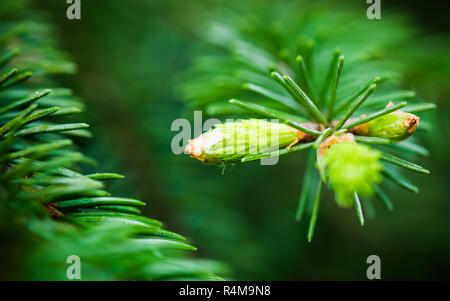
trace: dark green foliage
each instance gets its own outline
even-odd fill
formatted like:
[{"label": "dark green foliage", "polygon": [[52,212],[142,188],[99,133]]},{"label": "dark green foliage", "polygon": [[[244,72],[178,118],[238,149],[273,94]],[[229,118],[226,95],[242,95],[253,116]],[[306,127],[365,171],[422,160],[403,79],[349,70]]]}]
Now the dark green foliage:
[{"label": "dark green foliage", "polygon": [[0,3],[0,66],[0,139],[0,231],[2,266],[0,278],[6,280],[66,280],[67,257],[75,254],[81,258],[81,280],[172,280],[179,279],[202,280],[221,280],[214,273],[222,273],[226,270],[223,265],[213,261],[190,259],[184,252],[195,250],[181,235],[165,230],[159,221],[140,215],[140,208],[146,204],[139,200],[113,196],[106,190],[104,180],[121,179],[122,175],[111,173],[102,173],[83,175],[80,171],[81,164],[92,164],[93,160],[80,153],[77,147],[69,137],[80,139],[91,136],[85,123],[72,123],[66,121],[67,116],[81,112],[84,106],[67,88],[41,89],[58,86],[53,80],[54,75],[75,72],[75,66],[55,45],[51,26],[43,19],[36,20],[37,16],[17,16],[23,7],[12,9],[14,0]]}]

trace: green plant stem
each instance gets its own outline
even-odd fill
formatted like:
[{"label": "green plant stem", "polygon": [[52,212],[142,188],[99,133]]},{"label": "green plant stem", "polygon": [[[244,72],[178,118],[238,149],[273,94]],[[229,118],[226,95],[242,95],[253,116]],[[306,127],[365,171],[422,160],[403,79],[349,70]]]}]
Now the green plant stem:
[{"label": "green plant stem", "polygon": [[364,102],[368,97],[372,94],[376,87],[376,84],[372,84],[369,88],[366,89],[364,93],[360,96],[349,106],[347,110],[344,114],[344,117],[340,120],[336,126],[335,130],[339,130],[352,115]]},{"label": "green plant stem", "polygon": [[362,227],[364,224],[364,218],[361,203],[359,199],[358,195],[355,191],[354,194],[354,205],[358,219]]},{"label": "green plant stem", "polygon": [[321,165],[319,160],[320,156],[320,145],[326,138],[332,134],[333,131],[330,127],[323,132],[321,136],[320,135],[314,143],[314,148],[316,148],[316,157],[318,164],[319,176],[320,174],[321,181],[325,183],[326,181],[325,167],[322,164]]},{"label": "green plant stem", "polygon": [[354,135],[355,140],[358,142],[369,144],[381,144],[379,145],[390,144],[391,142],[391,140],[387,138],[378,137],[362,136]]},{"label": "green plant stem", "polygon": [[310,93],[311,97],[313,101],[317,101],[318,100],[310,73],[309,72],[304,59],[300,54],[298,57],[297,55],[296,61],[299,66],[300,72],[305,82],[307,88]]},{"label": "green plant stem", "polygon": [[354,122],[347,125],[343,126],[343,128],[349,129],[355,126],[357,126],[373,120],[395,111],[403,107],[408,103],[404,102],[403,102],[396,105],[391,106],[377,112],[371,114]]},{"label": "green plant stem", "polygon": [[295,145],[292,147],[288,149],[289,148],[284,148],[276,151],[264,153],[262,154],[248,155],[242,158],[240,162],[247,162],[257,160],[263,158],[267,158],[275,156],[285,155],[286,154],[303,150],[307,149],[313,146],[315,142],[311,142],[307,143],[304,143]]},{"label": "green plant stem", "polygon": [[379,186],[374,184],[375,191],[378,197],[381,201],[385,208],[389,211],[393,211],[394,209],[394,207],[392,203],[388,197]]},{"label": "green plant stem", "polygon": [[310,220],[308,232],[307,236],[308,242],[311,242],[313,238],[316,223],[320,204],[321,193],[322,187],[322,181],[319,179],[317,186],[316,196],[315,198],[313,211]]},{"label": "green plant stem", "polygon": [[315,143],[314,147],[317,149],[319,149],[320,145],[326,138],[332,134],[333,130],[331,128],[327,128],[326,130],[321,133],[321,134],[314,143]]},{"label": "green plant stem", "polygon": [[416,164],[389,154],[382,154],[381,159],[387,162],[400,166],[400,167],[414,171],[425,174],[430,174],[430,171]]},{"label": "green plant stem", "polygon": [[328,123],[326,119],[317,107],[309,98],[301,88],[288,76],[283,76],[282,78],[286,84],[288,88],[292,93],[297,101],[298,101],[305,106],[305,107],[310,113],[313,118],[322,123],[326,126],[328,126]]},{"label": "green plant stem", "polygon": [[286,106],[297,111],[299,111],[303,109],[298,103],[294,101],[290,98],[273,92],[262,87],[251,83],[248,83],[243,86],[244,88],[245,89],[253,92],[269,99],[273,100]]},{"label": "green plant stem", "polygon": [[378,84],[382,80],[381,77],[376,77],[365,84],[362,89],[361,89],[356,93],[352,96],[350,97],[346,100],[341,102],[341,103],[336,109],[336,114],[339,114],[366,91],[370,86],[374,84]]},{"label": "green plant stem", "polygon": [[229,99],[229,103],[236,105],[248,111],[267,117],[278,119],[282,122],[287,124],[297,129],[306,133],[314,136],[318,136],[322,134],[321,132],[316,130],[310,129],[302,125],[295,121],[286,118],[286,113],[276,110],[267,108],[259,105],[247,103],[236,99]]},{"label": "green plant stem", "polygon": [[297,222],[301,221],[302,216],[307,202],[311,187],[312,179],[314,168],[314,164],[315,160],[314,156],[314,152],[310,151],[307,159],[306,168],[304,176],[302,188],[298,203],[296,214],[296,220]]},{"label": "green plant stem", "polygon": [[12,77],[18,72],[18,69],[16,68],[12,68],[0,76],[0,87],[7,81]]},{"label": "green plant stem", "polygon": [[382,172],[384,176],[400,186],[401,187],[413,193],[417,193],[419,192],[419,188],[413,184],[408,180],[398,174],[391,171],[385,168]]},{"label": "green plant stem", "polygon": [[432,103],[424,103],[422,104],[417,104],[409,106],[404,110],[409,113],[414,113],[423,112],[431,110],[436,109],[436,104]]},{"label": "green plant stem", "polygon": [[319,95],[321,103],[326,103],[327,97],[329,90],[331,81],[333,76],[333,72],[336,68],[334,67],[337,63],[341,54],[341,50],[340,48],[336,48],[333,54],[333,56],[328,70],[327,75],[323,83],[322,87],[320,91],[320,95]]},{"label": "green plant stem", "polygon": [[331,83],[331,97],[329,101],[328,108],[328,121],[331,121],[333,117],[333,112],[335,104],[338,86],[343,67],[344,60],[344,56],[340,56],[335,67],[335,69],[333,72],[333,79]]}]

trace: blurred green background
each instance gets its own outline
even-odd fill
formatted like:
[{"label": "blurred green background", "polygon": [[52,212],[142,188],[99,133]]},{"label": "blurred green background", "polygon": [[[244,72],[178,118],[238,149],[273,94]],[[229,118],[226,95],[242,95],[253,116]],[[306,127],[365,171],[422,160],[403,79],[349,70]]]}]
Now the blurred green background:
[{"label": "blurred green background", "polygon": [[[420,194],[411,194],[395,188],[390,193],[396,211],[389,213],[376,203],[377,217],[360,227],[353,211],[338,208],[329,192],[323,200],[313,243],[308,244],[306,239],[307,221],[296,223],[294,217],[304,169],[302,158],[293,154],[281,158],[276,166],[261,166],[257,163],[227,168],[223,175],[221,168],[205,165],[184,155],[174,155],[170,149],[171,138],[176,134],[170,130],[173,119],[183,117],[192,118],[193,114],[185,105],[177,89],[181,74],[190,67],[196,57],[213,50],[197,33],[214,11],[222,9],[246,10],[248,5],[270,11],[273,1],[174,1],[108,1],[91,0],[82,2],[82,20],[67,20],[65,1],[35,1],[35,8],[45,12],[54,23],[61,38],[62,45],[79,66],[78,74],[64,79],[64,84],[72,89],[87,102],[86,117],[96,138],[82,144],[86,154],[98,160],[102,171],[119,171],[127,176],[126,180],[111,184],[111,192],[120,196],[136,197],[150,203],[148,215],[166,222],[167,228],[191,238],[198,248],[197,256],[212,258],[228,263],[233,271],[232,278],[241,280],[366,280],[366,258],[373,253],[381,257],[383,280],[426,280],[449,279],[450,259],[450,205],[448,197],[449,170],[448,147],[449,112],[448,49],[448,4],[440,0],[432,7],[421,1],[382,1],[382,19],[371,22],[383,22],[393,16],[401,15],[416,29],[410,43],[392,53],[393,58],[402,63],[411,88],[416,89],[424,99],[436,102],[440,109],[421,118],[433,123],[434,132],[419,137],[431,151],[431,156],[416,161],[433,171],[430,176],[410,174],[411,178],[421,189]],[[365,1],[348,1],[347,5],[339,4],[332,7],[337,12],[352,7],[353,19],[367,22]],[[440,37],[424,49],[415,42],[430,36]],[[448,64],[439,64],[445,58]],[[326,24],[328,19],[317,20]]]}]

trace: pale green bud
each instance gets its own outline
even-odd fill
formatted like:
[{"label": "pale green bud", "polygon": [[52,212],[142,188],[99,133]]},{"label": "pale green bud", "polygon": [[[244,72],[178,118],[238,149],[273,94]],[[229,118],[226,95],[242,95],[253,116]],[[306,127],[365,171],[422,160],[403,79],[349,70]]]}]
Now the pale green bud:
[{"label": "pale green bud", "polygon": [[415,132],[419,123],[419,117],[413,114],[404,112],[398,110],[379,118],[369,122],[369,131],[368,136],[377,137],[387,138],[393,141],[399,141],[403,140],[407,138]]},{"label": "pale green bud", "polygon": [[[393,141],[400,141],[406,139],[415,132],[419,123],[419,117],[413,114],[398,110],[371,121],[352,128],[350,131],[358,135],[376,137],[387,138]],[[387,107],[394,105],[390,101]]]},{"label": "pale green bud", "polygon": [[245,156],[251,154],[259,154],[278,150],[282,148],[289,147],[297,143],[298,141],[308,139],[308,135],[288,125],[275,122],[268,122],[264,120],[254,119],[249,119],[236,122],[228,122],[216,125],[214,129],[209,130],[198,137],[190,141],[184,150],[193,157],[203,162],[215,164],[226,164],[239,162]]},{"label": "pale green bud", "polygon": [[350,207],[353,203],[353,194],[355,192],[364,197],[370,197],[374,192],[373,184],[381,182],[381,177],[380,172],[383,166],[379,161],[381,153],[366,146],[351,142],[340,142],[333,144],[326,149],[323,157],[321,160],[326,168],[329,182],[331,187],[335,192],[335,196],[337,204],[342,207]]}]

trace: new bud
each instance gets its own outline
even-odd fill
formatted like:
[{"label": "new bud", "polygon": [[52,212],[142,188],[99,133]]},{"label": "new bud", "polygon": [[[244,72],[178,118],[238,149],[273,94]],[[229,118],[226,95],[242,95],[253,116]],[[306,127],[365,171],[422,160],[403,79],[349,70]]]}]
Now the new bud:
[{"label": "new bud", "polygon": [[309,141],[312,137],[290,126],[276,122],[268,122],[264,120],[254,119],[249,119],[236,122],[228,122],[216,125],[214,129],[209,130],[193,140],[189,140],[189,143],[184,150],[193,157],[205,163],[218,164],[230,164],[239,162],[245,156],[251,154],[259,154],[278,150],[286,147],[290,147],[300,141]]},{"label": "new bud", "polygon": [[379,161],[381,153],[366,146],[355,143],[353,135],[348,133],[337,137],[330,136],[320,147],[321,157],[319,163],[326,169],[328,181],[331,187],[335,192],[335,198],[338,205],[342,207],[350,207],[353,203],[353,194],[355,192],[364,197],[370,197],[374,192],[373,184],[381,181],[380,172],[383,166]]},{"label": "new bud", "polygon": [[[393,112],[371,121],[360,125],[350,129],[351,132],[358,135],[376,137],[387,138],[393,141],[400,141],[406,139],[415,132],[418,126],[420,118],[413,114],[398,110]],[[387,107],[394,105],[390,101]]]}]

